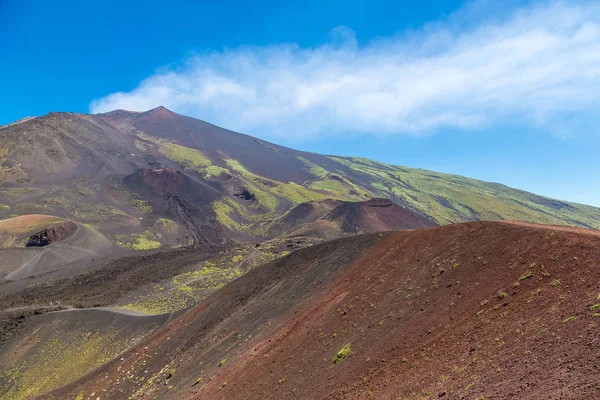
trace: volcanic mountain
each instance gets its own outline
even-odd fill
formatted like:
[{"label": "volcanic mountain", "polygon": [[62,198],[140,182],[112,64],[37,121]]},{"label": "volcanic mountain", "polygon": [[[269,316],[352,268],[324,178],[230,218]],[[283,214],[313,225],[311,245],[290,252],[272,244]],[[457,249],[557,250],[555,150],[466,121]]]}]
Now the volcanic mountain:
[{"label": "volcanic mountain", "polygon": [[41,398],[307,398],[505,398],[598,398],[595,328],[599,305],[599,235],[595,230],[510,222],[460,222],[484,220],[515,220],[590,228],[600,228],[600,209],[539,196],[497,184],[362,159],[300,152],[158,108],[145,112],[116,111],[97,115],[53,113],[0,127],[0,398],[25,399],[45,393]]},{"label": "volcanic mountain", "polygon": [[[282,230],[278,227],[284,214],[303,203],[327,200],[358,202],[382,197],[437,224],[457,223],[463,221],[507,219],[600,228],[600,209],[539,196],[497,184],[423,170],[389,165],[361,158],[328,156],[298,151],[234,132],[159,107],[146,112],[115,111],[104,114],[53,113],[0,127],[0,218],[37,214],[56,216],[92,226],[116,245],[127,250],[147,250],[162,246],[221,245],[231,240],[253,242],[271,239]],[[294,229],[291,211],[287,216],[285,232],[290,233],[301,228],[301,220]],[[349,220],[343,231],[355,222]]]},{"label": "volcanic mountain", "polygon": [[[79,398],[144,399],[266,399],[459,398],[582,399],[597,398],[600,393],[598,379],[597,325],[600,296],[600,267],[600,235],[598,231],[512,222],[474,222],[407,231],[353,236],[307,248],[253,270],[161,328],[128,351],[80,379],[40,398]],[[5,353],[15,355],[22,344],[16,343]]]}]

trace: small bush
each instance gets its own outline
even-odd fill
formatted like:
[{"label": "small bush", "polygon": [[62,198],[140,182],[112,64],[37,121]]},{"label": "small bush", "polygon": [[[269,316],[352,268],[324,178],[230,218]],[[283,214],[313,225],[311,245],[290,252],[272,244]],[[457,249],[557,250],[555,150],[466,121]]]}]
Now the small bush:
[{"label": "small bush", "polygon": [[224,359],[220,361],[219,366],[220,367],[222,367],[227,361],[227,359]]},{"label": "small bush", "polygon": [[342,361],[348,357],[351,353],[351,347],[350,343],[348,343],[343,346],[338,351],[331,361],[335,364],[336,364]]},{"label": "small bush", "polygon": [[554,287],[556,287],[560,285],[560,280],[556,280],[554,281],[550,284]]},{"label": "small bush", "polygon": [[600,303],[596,304],[595,304],[589,308],[591,309],[589,310],[593,311],[599,308],[600,308]]}]

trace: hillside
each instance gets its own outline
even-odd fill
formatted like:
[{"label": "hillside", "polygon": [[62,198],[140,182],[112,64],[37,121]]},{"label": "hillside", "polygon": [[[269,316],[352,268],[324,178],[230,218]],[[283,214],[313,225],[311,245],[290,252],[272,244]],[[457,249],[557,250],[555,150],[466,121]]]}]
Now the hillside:
[{"label": "hillside", "polygon": [[339,200],[329,200],[309,202],[298,205],[270,225],[267,235],[271,236],[304,237],[314,237],[326,239],[333,239],[347,234],[368,233],[396,230],[415,229],[436,226],[431,220],[409,209],[402,207],[387,199],[372,199],[367,201],[357,202],[351,202]]},{"label": "hillside", "polygon": [[[88,225],[122,248],[135,251],[155,249],[162,246],[206,245],[217,247],[233,241],[254,242],[273,238],[280,231],[274,227],[284,214],[303,203],[328,200],[356,202],[376,198],[385,198],[438,224],[502,219],[600,228],[600,209],[547,198],[497,184],[423,170],[389,165],[365,159],[321,155],[297,151],[224,129],[159,107],[146,112],[117,111],[95,115],[68,113],[53,113],[0,128],[0,219],[30,214],[52,215]],[[299,221],[295,229],[299,229],[304,221]]]},{"label": "hillside", "polygon": [[589,399],[600,395],[597,379],[598,367],[596,354],[600,271],[595,262],[600,258],[600,235],[597,231],[509,222],[478,222],[409,231],[353,236],[304,249],[252,271],[233,282],[117,358],[75,382],[40,398],[93,398],[92,393],[115,399],[189,398],[248,399],[444,398]]},{"label": "hillside", "polygon": [[109,253],[119,253],[113,244],[101,234],[93,229],[83,224],[55,217],[31,214],[0,221],[0,281],[7,280],[11,281],[43,275],[52,271],[63,270],[73,267],[78,270],[80,265],[90,263],[93,259]]}]

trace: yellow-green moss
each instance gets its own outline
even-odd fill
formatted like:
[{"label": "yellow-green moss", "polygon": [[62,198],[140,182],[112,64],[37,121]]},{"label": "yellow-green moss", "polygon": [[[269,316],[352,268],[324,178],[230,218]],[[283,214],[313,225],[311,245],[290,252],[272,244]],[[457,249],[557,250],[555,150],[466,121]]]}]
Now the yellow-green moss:
[{"label": "yellow-green moss", "polygon": [[64,338],[55,338],[35,344],[30,358],[12,366],[2,374],[7,386],[0,391],[0,397],[15,400],[28,399],[75,381],[89,372],[110,360],[128,348],[140,342],[144,337],[131,337],[123,338],[111,331],[103,333],[89,331],[84,333],[69,334]]},{"label": "yellow-green moss", "polygon": [[222,167],[214,165],[211,165],[201,170],[203,171],[200,171],[205,179],[210,179],[214,177],[219,177],[221,174],[230,172],[228,170]]},{"label": "yellow-green moss", "polygon": [[328,174],[328,171],[314,163],[304,158],[298,156],[296,158],[303,162],[305,166],[305,169],[309,171],[309,172],[317,177],[321,177],[322,176]]},{"label": "yellow-green moss", "polygon": [[136,212],[140,214],[148,214],[152,212],[153,208],[149,205],[147,201],[141,200],[131,200],[131,203]]},{"label": "yellow-green moss", "polygon": [[212,164],[210,160],[205,154],[198,150],[190,148],[169,142],[165,142],[160,145],[159,150],[168,158],[172,161],[178,163],[186,168],[202,172],[202,169],[211,165]]},{"label": "yellow-green moss", "polygon": [[151,150],[153,146],[147,143],[137,140],[135,140],[135,146],[137,150],[143,153],[147,153]]},{"label": "yellow-green moss", "polygon": [[241,230],[242,226],[237,222],[230,217],[230,214],[234,211],[234,207],[230,204],[231,200],[227,197],[223,197],[223,198],[212,203],[212,208],[216,216],[217,221],[226,227],[232,230]]},{"label": "yellow-green moss", "polygon": [[335,356],[332,358],[332,362],[335,364],[340,362],[347,358],[347,357],[351,355],[351,347],[350,343],[347,343],[339,349]]},{"label": "yellow-green moss", "polygon": [[169,219],[163,218],[159,218],[155,223],[156,226],[160,229],[168,233],[172,233],[177,231],[179,229],[179,225],[174,221]]},{"label": "yellow-green moss", "polygon": [[272,250],[277,244],[265,243],[258,250],[253,246],[248,246],[229,252],[220,255],[188,271],[163,282],[153,290],[134,299],[123,307],[147,314],[162,314],[177,311],[194,305],[233,280],[242,276],[251,269],[264,264],[287,253],[278,254]]},{"label": "yellow-green moss", "polygon": [[123,248],[135,250],[148,250],[160,248],[161,244],[159,240],[162,235],[148,231],[140,233],[128,234],[116,235],[116,244]]}]

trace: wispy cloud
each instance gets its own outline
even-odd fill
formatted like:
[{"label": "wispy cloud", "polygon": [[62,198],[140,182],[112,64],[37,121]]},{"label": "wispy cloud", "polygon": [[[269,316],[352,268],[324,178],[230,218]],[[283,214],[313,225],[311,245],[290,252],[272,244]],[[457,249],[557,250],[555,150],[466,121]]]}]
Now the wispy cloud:
[{"label": "wispy cloud", "polygon": [[330,43],[314,48],[302,48],[292,43],[263,47],[244,47],[191,57],[179,68],[159,72],[143,81],[133,91],[115,93],[91,102],[90,109],[95,113],[116,109],[145,110],[161,105],[232,129],[264,136],[300,139],[339,133],[406,134],[427,134],[448,128],[483,129],[509,121],[549,128],[564,117],[585,116],[598,113],[598,94],[600,90],[600,4],[571,2],[535,5],[515,10],[502,16],[482,16],[480,9],[475,20],[471,12],[461,11],[467,23],[456,24],[453,19],[432,24],[417,32],[405,33],[364,44],[358,43],[352,31],[344,27],[335,28]]}]

